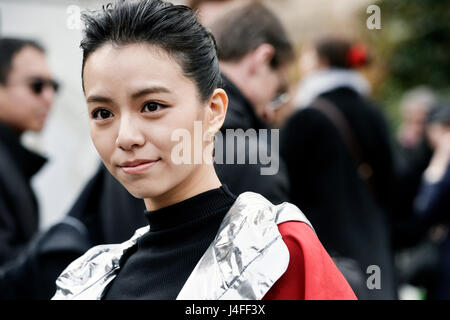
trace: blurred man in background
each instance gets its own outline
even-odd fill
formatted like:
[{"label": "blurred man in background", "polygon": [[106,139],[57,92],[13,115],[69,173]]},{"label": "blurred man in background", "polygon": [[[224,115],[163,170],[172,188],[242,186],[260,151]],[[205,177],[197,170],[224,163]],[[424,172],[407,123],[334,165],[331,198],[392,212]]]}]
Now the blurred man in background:
[{"label": "blurred man in background", "polygon": [[[221,129],[224,149],[221,157],[223,164],[216,162],[215,168],[220,180],[229,187],[236,195],[248,191],[260,193],[275,204],[287,201],[289,185],[284,164],[279,157],[278,148],[269,156],[278,163],[277,173],[270,175],[261,174],[262,163],[250,164],[248,160],[255,156],[251,147],[240,150],[226,150],[228,138],[226,134],[229,129],[235,130],[242,129],[245,137],[237,137],[245,139],[249,138],[249,145],[257,145],[266,154],[268,150],[272,151],[272,146],[278,146],[278,138],[272,141],[270,132],[266,141],[262,141],[259,132],[260,128],[267,130],[271,127],[264,121],[264,116],[272,101],[287,90],[288,84],[288,70],[295,59],[295,51],[284,28],[278,19],[268,8],[257,2],[252,2],[244,6],[240,6],[228,12],[216,21],[211,27],[217,42],[219,59],[223,80],[223,86],[227,93],[229,100],[228,110],[224,124]],[[227,163],[228,156],[226,152],[235,152],[232,156],[233,162],[238,154],[245,154],[246,164]],[[245,135],[252,130],[256,132],[256,136],[250,137]],[[216,153],[222,151],[216,144]],[[233,131],[238,135],[238,131]]]},{"label": "blurred man in background", "polygon": [[0,45],[0,265],[16,257],[21,250],[38,230],[39,218],[37,200],[29,182],[32,176],[39,171],[46,161],[43,157],[23,147],[20,141],[21,135],[27,131],[41,132],[51,107],[58,85],[52,78],[43,48],[35,41],[10,38],[0,38]]}]

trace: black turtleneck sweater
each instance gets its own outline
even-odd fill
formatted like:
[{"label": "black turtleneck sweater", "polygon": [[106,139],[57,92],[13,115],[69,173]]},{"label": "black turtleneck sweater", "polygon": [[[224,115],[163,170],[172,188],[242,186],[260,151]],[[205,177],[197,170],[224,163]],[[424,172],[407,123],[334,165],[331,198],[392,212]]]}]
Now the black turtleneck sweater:
[{"label": "black turtleneck sweater", "polygon": [[141,237],[134,248],[129,250],[122,259],[120,272],[107,289],[103,298],[107,300],[127,299],[148,299],[171,300],[175,299],[198,262],[214,239],[224,217],[237,198],[229,190],[225,184],[222,187],[205,192],[178,203],[158,210],[144,212],[150,226],[150,231]]}]

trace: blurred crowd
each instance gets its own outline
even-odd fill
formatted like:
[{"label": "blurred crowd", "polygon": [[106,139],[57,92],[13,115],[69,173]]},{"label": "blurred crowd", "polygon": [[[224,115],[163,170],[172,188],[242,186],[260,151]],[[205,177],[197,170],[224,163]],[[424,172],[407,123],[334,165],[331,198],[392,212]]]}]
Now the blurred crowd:
[{"label": "blurred crowd", "polygon": [[[198,11],[201,21],[210,28],[216,39],[224,86],[230,100],[227,118],[223,129],[280,129],[279,140],[267,142],[279,146],[279,170],[276,175],[263,176],[252,166],[217,164],[216,169],[222,182],[237,194],[247,191],[259,192],[275,204],[288,201],[299,207],[311,222],[320,240],[352,287],[358,299],[399,299],[400,289],[406,285],[421,288],[426,299],[450,299],[450,238],[448,233],[450,206],[450,102],[426,84],[404,93],[400,106],[401,120],[395,135],[388,122],[383,106],[374,100],[370,83],[360,70],[372,62],[369,46],[345,37],[329,35],[308,41],[297,51],[277,18],[263,5],[257,1],[213,0],[192,0],[189,5]],[[68,264],[94,245],[122,242],[130,238],[136,229],[146,224],[143,201],[132,196],[101,165],[83,189],[64,219],[44,232],[38,232],[39,215],[37,200],[29,181],[45,164],[46,159],[21,145],[20,137],[26,131],[42,131],[59,86],[52,76],[47,61],[45,49],[36,41],[3,36],[0,40],[0,299],[50,299],[55,292],[55,280]],[[375,279],[375,288],[368,283],[373,265],[380,269],[379,280]],[[300,81],[293,81],[291,73],[300,74]]]}]

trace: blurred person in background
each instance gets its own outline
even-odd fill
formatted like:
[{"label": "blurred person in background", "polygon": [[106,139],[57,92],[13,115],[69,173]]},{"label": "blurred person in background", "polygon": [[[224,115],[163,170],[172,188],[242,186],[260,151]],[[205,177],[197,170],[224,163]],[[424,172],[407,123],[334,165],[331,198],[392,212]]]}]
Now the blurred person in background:
[{"label": "blurred person in background", "polygon": [[400,103],[401,121],[397,134],[395,146],[396,156],[398,185],[396,196],[395,208],[396,212],[394,226],[396,228],[394,232],[394,245],[397,250],[401,250],[406,247],[410,247],[417,240],[413,237],[411,238],[400,229],[403,219],[410,219],[413,213],[413,205],[414,199],[419,190],[422,179],[422,175],[429,164],[433,152],[425,133],[425,130],[428,114],[433,105],[437,102],[438,98],[437,94],[430,88],[425,86],[418,86],[404,93]]},{"label": "blurred person in background", "polygon": [[20,140],[23,133],[27,131],[40,132],[43,128],[59,85],[52,77],[43,47],[33,40],[13,38],[0,38],[0,266],[15,258],[37,232],[39,228],[39,217],[37,200],[29,181],[42,167],[46,161],[42,156],[24,147]]},{"label": "blurred person in background", "polygon": [[[239,6],[243,6],[251,2],[260,2],[260,0],[194,0],[186,2],[192,9],[197,12],[201,22],[206,26],[210,26],[223,15]],[[280,95],[267,107],[262,119],[268,124],[279,129],[288,115],[292,112],[294,92],[295,92],[293,83],[290,83],[289,92]]]},{"label": "blurred person in background", "polygon": [[[306,212],[317,227],[317,231],[325,246],[335,258],[351,259],[355,268],[346,276],[359,299],[395,299],[397,295],[394,273],[389,216],[392,202],[391,193],[395,179],[393,159],[386,122],[380,110],[369,101],[370,85],[357,70],[368,62],[368,50],[343,38],[329,36],[307,45],[302,51],[299,64],[303,78],[299,88],[297,104],[299,109],[287,121],[281,132],[281,153],[287,164],[291,187],[290,200]],[[381,288],[368,290],[365,280],[367,268],[372,265],[380,267],[381,273]]]},{"label": "blurred person in background", "polygon": [[413,150],[421,144],[425,138],[425,127],[428,113],[431,108],[437,101],[436,95],[430,88],[423,86],[411,89],[403,95],[400,107],[401,115],[401,123],[397,133],[397,140],[401,147],[404,148],[407,154],[409,150]]},{"label": "blurred person in background", "polygon": [[[58,84],[52,78],[43,47],[34,41],[26,39],[0,38],[0,262],[0,299],[49,299],[54,293],[56,288],[54,282],[63,269],[72,261],[92,246],[92,241],[104,235],[96,229],[89,234],[86,226],[74,218],[67,217],[42,234],[38,234],[39,226],[38,206],[35,195],[30,185],[30,179],[46,162],[45,158],[23,147],[20,142],[21,135],[27,131],[41,132],[58,88]],[[89,227],[94,219],[100,219],[97,209],[92,203],[102,202],[101,194],[92,192],[89,205],[85,202],[77,204],[70,214],[79,217],[79,211],[85,212],[84,221]],[[90,183],[89,192],[93,191],[101,182]],[[85,192],[80,197],[88,198]]]},{"label": "blurred person in background", "polygon": [[[270,134],[266,144],[262,146],[258,130],[263,129],[270,130],[270,125],[264,121],[266,110],[275,99],[286,92],[288,85],[288,69],[294,63],[295,54],[294,49],[283,26],[275,15],[261,3],[252,2],[244,6],[240,6],[228,12],[212,24],[211,29],[216,39],[220,64],[224,86],[229,98],[229,105],[225,121],[221,131],[224,137],[222,159],[226,159],[226,133],[228,129],[256,130],[256,144],[270,151],[272,144]],[[246,191],[253,191],[261,194],[274,203],[280,203],[288,199],[288,180],[284,163],[279,159],[278,150],[270,156],[278,162],[278,172],[273,175],[261,175],[262,164],[249,164],[248,159],[253,151],[248,148],[241,150],[235,149],[233,159],[240,153],[245,152],[247,160],[246,164],[225,164],[216,163],[215,167],[219,177],[235,194],[240,194]],[[273,146],[278,146],[278,141],[273,141]]]},{"label": "blurred person in background", "polygon": [[426,129],[427,135],[434,152],[429,165],[425,171],[422,185],[415,202],[415,213],[420,219],[428,221],[424,225],[439,226],[435,230],[434,238],[438,245],[439,258],[437,265],[437,271],[435,284],[429,293],[429,298],[450,300],[450,238],[449,234],[450,220],[450,109],[450,103],[441,103],[433,108],[429,115]]},{"label": "blurred person in background", "polygon": [[403,282],[412,284],[425,289],[425,298],[430,299],[450,299],[450,239],[448,231],[450,224],[450,104],[446,102],[439,102],[432,107],[426,120],[425,133],[433,152],[432,159],[421,177],[421,183],[413,203],[413,216],[403,221],[403,235],[415,240],[420,244],[402,253],[399,257],[399,266]]}]

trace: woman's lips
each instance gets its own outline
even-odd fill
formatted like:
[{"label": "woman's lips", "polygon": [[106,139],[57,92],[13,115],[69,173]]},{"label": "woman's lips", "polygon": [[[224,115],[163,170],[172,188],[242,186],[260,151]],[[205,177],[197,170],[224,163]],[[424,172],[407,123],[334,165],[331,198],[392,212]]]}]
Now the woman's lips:
[{"label": "woman's lips", "polygon": [[138,160],[130,162],[127,162],[119,166],[125,174],[137,174],[142,173],[154,165],[159,161],[159,159],[157,160]]}]

